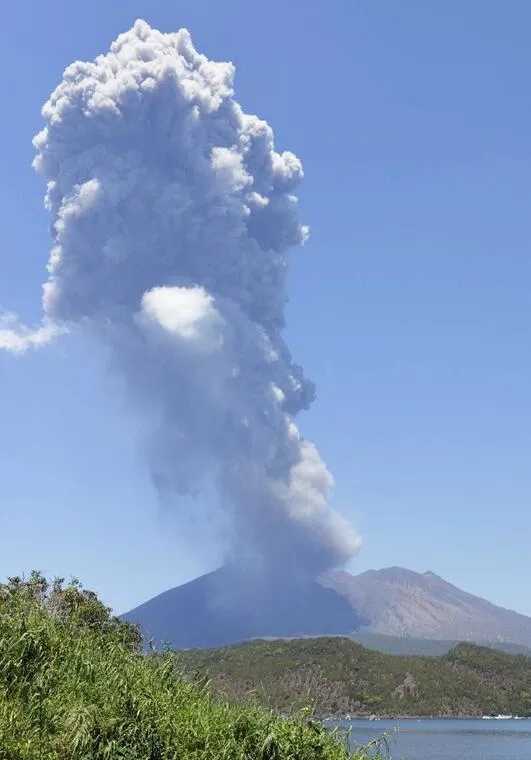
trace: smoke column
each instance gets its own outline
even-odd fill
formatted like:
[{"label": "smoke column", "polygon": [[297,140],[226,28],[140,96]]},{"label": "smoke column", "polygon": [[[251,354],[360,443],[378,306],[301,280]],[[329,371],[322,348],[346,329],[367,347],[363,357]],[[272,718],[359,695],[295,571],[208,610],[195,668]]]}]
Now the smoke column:
[{"label": "smoke column", "polygon": [[300,160],[290,152],[277,153],[268,123],[244,112],[233,96],[233,64],[210,61],[195,50],[187,30],[164,35],[140,20],[92,62],[73,62],[42,111],[47,126],[35,137],[35,168],[48,179],[46,205],[51,214],[53,243],[48,264],[49,279],[43,286],[44,322],[35,332],[24,327],[9,313],[0,320],[0,347],[16,352],[48,342],[55,334],[79,327],[93,331],[110,350],[114,367],[123,374],[134,400],[156,420],[151,458],[153,477],[161,489],[177,494],[188,492],[203,472],[214,473],[222,506],[230,515],[233,534],[230,560],[314,577],[328,567],[343,563],[358,547],[359,539],[342,517],[327,506],[333,480],[313,444],[303,439],[293,418],[314,399],[314,388],[291,357],[282,335],[286,297],[285,281],[289,249],[303,243],[308,233],[298,218],[295,190],[304,175]]}]

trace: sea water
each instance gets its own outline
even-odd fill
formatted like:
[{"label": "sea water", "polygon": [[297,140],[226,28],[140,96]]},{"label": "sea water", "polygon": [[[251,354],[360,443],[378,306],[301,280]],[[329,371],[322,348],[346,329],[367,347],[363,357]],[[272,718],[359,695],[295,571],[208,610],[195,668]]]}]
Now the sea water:
[{"label": "sea water", "polygon": [[385,734],[392,760],[531,760],[531,720],[514,719],[466,720],[400,720],[361,720],[345,721],[328,725],[336,725],[351,732],[350,739],[353,748]]}]

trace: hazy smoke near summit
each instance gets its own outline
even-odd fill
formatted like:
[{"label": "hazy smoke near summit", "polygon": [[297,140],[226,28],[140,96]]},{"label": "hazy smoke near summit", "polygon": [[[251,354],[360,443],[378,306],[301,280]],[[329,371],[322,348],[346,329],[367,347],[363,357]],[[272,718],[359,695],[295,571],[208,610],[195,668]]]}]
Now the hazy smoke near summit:
[{"label": "hazy smoke near summit", "polygon": [[49,180],[45,202],[52,216],[53,240],[43,298],[46,321],[36,332],[19,325],[11,314],[0,320],[0,347],[20,352],[76,325],[90,329],[109,347],[115,367],[124,374],[134,399],[156,419],[152,460],[153,476],[161,489],[185,494],[203,472],[214,472],[223,508],[229,512],[233,529],[232,559],[312,574],[343,562],[358,548],[359,539],[345,520],[327,506],[333,480],[313,444],[303,439],[293,420],[297,413],[311,404],[315,389],[292,359],[282,336],[286,298],[285,281],[289,249],[304,242],[308,231],[299,221],[295,191],[304,174],[299,159],[290,152],[277,153],[269,124],[244,112],[233,96],[233,65],[211,61],[195,50],[187,30],[164,35],[139,20],[130,31],[119,36],[106,55],[70,65],[42,111],[47,126],[35,137],[35,168]]}]

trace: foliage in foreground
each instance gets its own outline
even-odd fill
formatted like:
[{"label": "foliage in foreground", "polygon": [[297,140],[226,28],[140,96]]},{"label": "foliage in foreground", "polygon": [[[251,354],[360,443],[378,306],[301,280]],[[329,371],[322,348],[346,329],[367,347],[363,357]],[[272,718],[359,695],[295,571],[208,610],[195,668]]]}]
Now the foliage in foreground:
[{"label": "foliage in foreground", "polygon": [[[135,628],[112,617],[95,595],[74,582],[65,587],[60,580],[49,586],[43,577],[34,572],[28,581],[12,578],[6,586],[0,586],[0,760],[170,760],[185,759],[234,760],[344,760],[349,756],[344,744],[301,714],[299,718],[287,720],[252,703],[229,705],[225,700],[212,696],[207,685],[178,676],[173,654],[151,657],[141,653],[141,639]],[[370,757],[360,749],[359,759]]]}]

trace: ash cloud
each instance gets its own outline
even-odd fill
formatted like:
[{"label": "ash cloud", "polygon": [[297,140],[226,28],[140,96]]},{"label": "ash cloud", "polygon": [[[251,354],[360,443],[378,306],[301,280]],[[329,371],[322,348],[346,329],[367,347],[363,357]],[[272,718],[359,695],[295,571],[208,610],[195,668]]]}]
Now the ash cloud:
[{"label": "ash cloud", "polygon": [[48,342],[58,333],[77,327],[92,330],[110,350],[114,366],[124,375],[135,402],[156,417],[152,458],[153,476],[161,489],[177,494],[189,491],[203,472],[215,473],[222,506],[230,515],[234,536],[230,559],[272,570],[284,569],[311,576],[347,560],[358,549],[359,539],[347,522],[327,505],[333,480],[314,445],[302,437],[293,418],[313,402],[315,388],[293,361],[283,336],[288,251],[304,242],[309,232],[299,221],[295,192],[304,175],[301,163],[292,152],[276,152],[270,125],[244,112],[233,96],[233,64],[211,61],[196,51],[187,30],[164,35],[140,20],[92,62],[74,62],[42,110],[46,126],[35,138],[35,168],[47,178],[46,205],[52,216],[53,241],[43,293],[45,320],[38,330],[26,329],[11,314],[0,319],[0,347],[16,352]]}]

